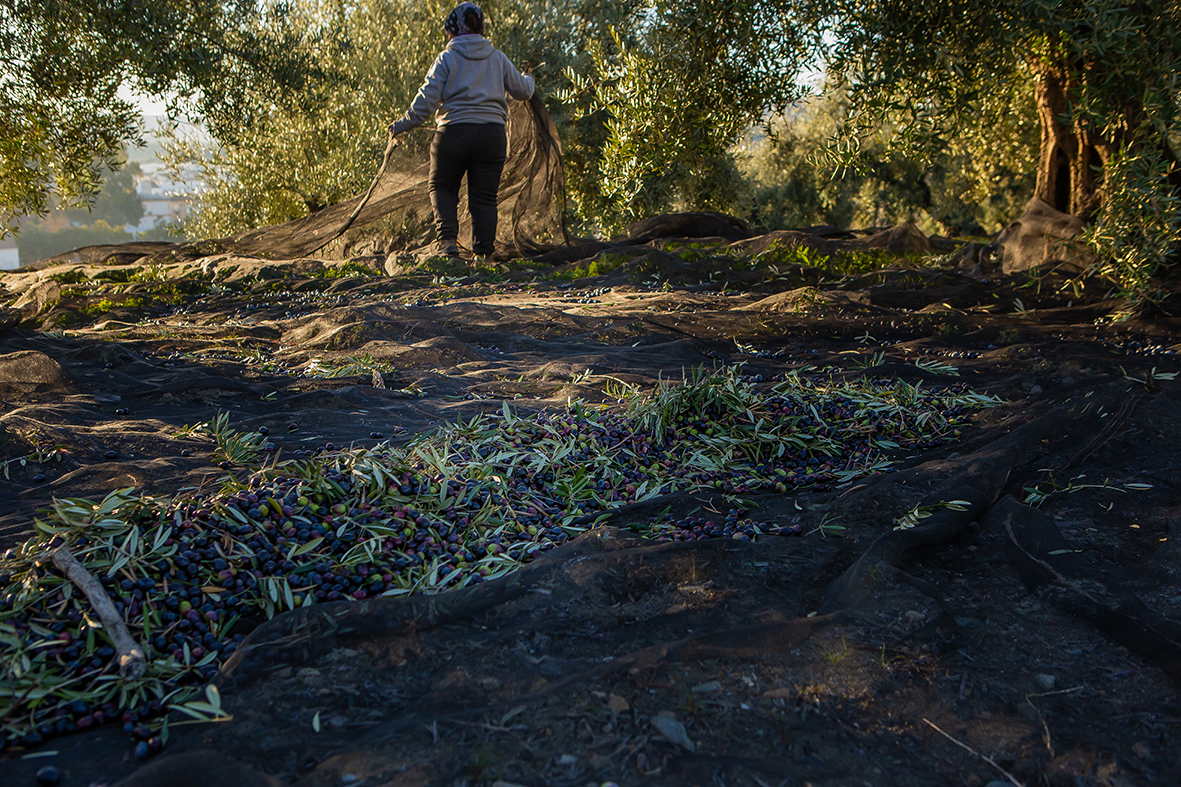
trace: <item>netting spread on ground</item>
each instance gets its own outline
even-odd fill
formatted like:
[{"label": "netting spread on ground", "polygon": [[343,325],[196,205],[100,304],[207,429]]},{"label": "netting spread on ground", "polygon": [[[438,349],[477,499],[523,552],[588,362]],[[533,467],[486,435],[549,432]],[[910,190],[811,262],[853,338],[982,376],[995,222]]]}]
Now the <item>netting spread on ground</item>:
[{"label": "netting spread on ground", "polygon": [[[732,373],[700,373],[680,385],[661,385],[651,396],[632,390],[626,414],[579,406],[562,413],[514,414],[505,404],[501,417],[477,417],[424,435],[406,446],[324,452],[314,460],[283,463],[207,498],[188,500],[139,497],[124,489],[100,501],[57,499],[28,542],[0,557],[0,659],[9,682],[0,692],[4,742],[33,746],[50,737],[120,718],[132,726],[169,708],[201,719],[218,713],[196,695],[238,648],[250,626],[274,615],[326,602],[406,596],[472,586],[515,571],[625,505],[656,501],[664,507],[671,492],[702,489],[725,496],[829,486],[889,467],[884,451],[926,447],[957,438],[970,410],[998,403],[959,384],[938,390],[882,380],[843,382],[793,374],[767,392]],[[49,555],[64,546],[95,576],[97,594],[110,596],[113,618],[123,618],[146,657],[146,673],[127,681],[114,672],[117,643],[70,580],[51,568]],[[766,534],[802,535],[800,528],[774,528],[743,518],[736,509],[714,520],[647,521],[646,534],[661,541],[750,540]],[[351,617],[339,611],[274,621],[302,647],[302,625]],[[276,642],[263,638],[268,653]]]},{"label": "netting spread on ground", "polygon": [[[528,101],[510,101],[508,128],[508,154],[498,198],[499,214],[498,245],[509,254],[528,254],[544,251],[567,242],[565,223],[565,187],[560,142],[555,125],[537,95]],[[422,160],[401,161],[394,157],[377,182],[366,203],[364,193],[305,217],[278,225],[255,229],[218,241],[224,252],[280,259],[304,256],[315,252],[341,233],[359,204],[365,203],[349,229],[353,230],[384,220],[384,226],[428,223],[432,214],[429,193],[429,162]],[[461,192],[460,239],[466,246],[470,237],[470,216],[461,208],[466,199]]]}]

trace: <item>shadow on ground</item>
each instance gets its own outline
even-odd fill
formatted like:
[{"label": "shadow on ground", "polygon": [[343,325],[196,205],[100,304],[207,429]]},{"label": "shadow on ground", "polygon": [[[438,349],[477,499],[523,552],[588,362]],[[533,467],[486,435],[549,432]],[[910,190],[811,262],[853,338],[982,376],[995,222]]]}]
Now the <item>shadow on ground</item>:
[{"label": "shadow on ground", "polygon": [[[220,465],[208,444],[182,429],[226,412],[237,429],[266,429],[278,459],[308,457],[324,447],[399,442],[463,414],[566,407],[575,400],[610,404],[609,381],[648,386],[692,367],[743,364],[742,374],[768,381],[790,369],[820,375],[901,377],[930,387],[961,380],[1006,402],[979,413],[957,442],[897,456],[899,469],[840,488],[754,497],[751,517],[783,527],[800,524],[806,537],[659,543],[638,539],[628,527],[659,512],[635,506],[507,578],[431,598],[328,605],[275,620],[283,642],[259,633],[219,679],[232,722],[174,727],[166,751],[145,764],[132,760],[130,739],[112,726],[60,739],[36,752],[6,751],[6,784],[33,784],[36,769],[54,763],[68,785],[551,785],[984,785],[995,780],[1054,785],[1169,784],[1179,768],[1181,563],[1177,464],[1181,427],[1174,349],[1179,333],[1168,303],[1153,320],[1103,326],[1095,321],[1119,304],[1070,297],[1048,279],[975,275],[955,268],[894,268],[855,275],[743,257],[721,246],[652,244],[599,253],[594,278],[585,259],[558,270],[566,279],[511,266],[460,277],[420,268],[379,276],[380,259],[341,264],[216,257],[172,262],[97,260],[8,275],[8,328],[0,338],[5,466],[0,537],[9,547],[29,534],[33,515],[56,497],[97,497],[128,485],[158,495],[201,495],[247,469]],[[663,502],[685,515],[709,516],[731,502],[702,492]],[[964,500],[903,531],[894,524],[916,505]]]}]

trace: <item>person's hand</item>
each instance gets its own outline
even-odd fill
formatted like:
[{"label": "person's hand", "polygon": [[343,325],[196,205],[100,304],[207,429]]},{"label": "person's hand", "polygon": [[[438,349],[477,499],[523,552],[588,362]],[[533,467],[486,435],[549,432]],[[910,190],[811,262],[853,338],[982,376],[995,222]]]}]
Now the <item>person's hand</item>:
[{"label": "person's hand", "polygon": [[525,75],[531,75],[533,70],[533,66],[527,61],[522,61],[520,68],[521,73]]},{"label": "person's hand", "polygon": [[388,128],[388,132],[391,139],[397,136],[397,132],[396,132],[394,123],[390,123],[387,128]]}]

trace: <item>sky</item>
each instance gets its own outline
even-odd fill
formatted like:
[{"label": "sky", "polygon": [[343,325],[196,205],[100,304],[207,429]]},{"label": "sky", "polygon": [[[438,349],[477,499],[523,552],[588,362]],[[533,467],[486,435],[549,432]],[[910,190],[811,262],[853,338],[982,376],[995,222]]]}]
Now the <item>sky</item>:
[{"label": "sky", "polygon": [[[159,141],[160,131],[158,121],[166,114],[167,108],[166,98],[154,98],[139,93],[124,85],[118,92],[118,97],[128,101],[138,108],[141,115],[146,139],[149,143],[147,147],[130,156],[141,164],[159,162]],[[209,136],[203,128],[192,125],[188,118],[183,115],[179,119],[181,128],[185,137],[201,143],[209,143]]]},{"label": "sky", "polygon": [[133,90],[126,84],[120,88],[118,95],[119,98],[130,101],[140,109],[141,114],[146,117],[157,116],[165,114],[166,108],[166,103],[164,99],[157,99],[146,96]]}]

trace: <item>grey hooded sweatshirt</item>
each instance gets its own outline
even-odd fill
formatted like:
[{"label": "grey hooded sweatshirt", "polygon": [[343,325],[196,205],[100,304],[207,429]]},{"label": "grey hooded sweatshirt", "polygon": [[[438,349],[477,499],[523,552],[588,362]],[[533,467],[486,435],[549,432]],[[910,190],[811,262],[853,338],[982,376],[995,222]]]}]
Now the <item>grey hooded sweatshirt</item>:
[{"label": "grey hooded sweatshirt", "polygon": [[533,76],[521,74],[504,53],[494,48],[488,40],[477,33],[454,37],[431,66],[424,82],[406,114],[392,125],[394,133],[401,134],[422,124],[438,109],[438,126],[460,123],[492,123],[505,124],[507,120],[507,93],[517,100],[526,100],[534,94]]}]

